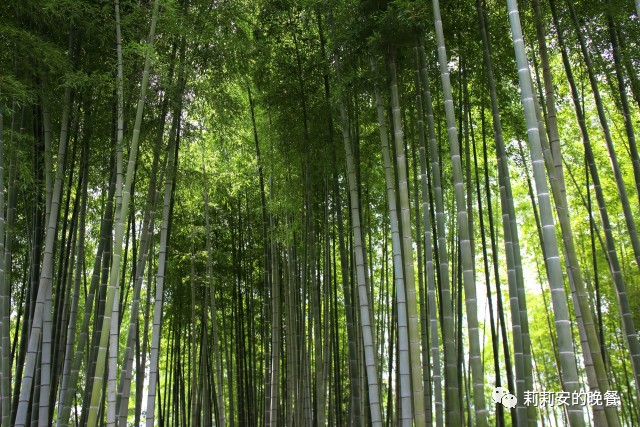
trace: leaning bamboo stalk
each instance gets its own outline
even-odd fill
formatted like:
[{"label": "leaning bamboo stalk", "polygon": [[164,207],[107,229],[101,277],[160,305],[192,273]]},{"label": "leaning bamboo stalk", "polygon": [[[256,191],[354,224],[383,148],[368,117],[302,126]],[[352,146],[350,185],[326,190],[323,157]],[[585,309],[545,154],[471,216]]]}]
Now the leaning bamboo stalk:
[{"label": "leaning bamboo stalk", "polygon": [[57,418],[56,424],[60,426],[68,426],[72,401],[76,392],[81,366],[85,358],[85,351],[89,334],[89,328],[93,310],[94,301],[97,297],[97,292],[100,279],[100,269],[108,239],[107,234],[110,234],[112,219],[112,211],[113,199],[115,192],[115,181],[111,178],[106,202],[100,227],[100,237],[95,257],[94,266],[89,289],[85,300],[84,313],[76,348],[70,370],[68,382],[68,386],[61,387],[59,398]]},{"label": "leaning bamboo stalk", "polygon": [[151,60],[151,51],[154,45],[156,25],[159,11],[159,1],[155,0],[153,8],[150,33],[147,41],[149,49],[146,54],[141,86],[128,161],[125,181],[122,190],[122,200],[120,208],[120,215],[116,225],[113,249],[112,267],[109,274],[109,284],[107,292],[102,329],[100,335],[99,349],[97,359],[90,404],[88,421],[91,426],[97,422],[99,407],[101,403],[103,390],[102,386],[104,374],[106,351],[110,335],[111,317],[115,300],[120,273],[122,250],[125,227],[124,221],[128,216],[128,210],[132,188],[133,177],[138,151],[138,145],[146,94],[149,83]]},{"label": "leaning bamboo stalk", "polygon": [[[360,425],[362,411],[360,403],[360,389],[358,385],[358,370],[355,321],[353,315],[349,269],[345,242],[344,223],[342,213],[342,203],[339,186],[336,156],[336,149],[332,149],[332,191],[335,205],[336,219],[338,230],[338,247],[340,260],[342,285],[347,335],[349,381],[350,399],[350,407],[349,412],[351,425]],[[329,77],[326,73],[324,77],[325,91],[325,98],[328,104],[330,103],[330,94]],[[331,136],[330,140],[333,141],[333,119],[331,114],[328,114],[328,131]],[[332,10],[329,6],[329,18],[333,36],[335,31]],[[321,49],[324,59],[326,56],[324,39],[321,35]],[[318,14],[318,25],[320,34],[322,35],[321,14]]]},{"label": "leaning bamboo stalk", "polygon": [[67,145],[71,104],[71,87],[65,89],[64,103],[58,151],[56,175],[51,204],[51,210],[48,219],[43,261],[33,318],[29,338],[26,358],[15,423],[16,427],[25,427],[30,404],[36,366],[36,360],[38,355],[43,329],[44,313],[47,297],[51,298],[51,290],[53,283],[54,250],[57,231],[57,221],[60,208],[60,197],[62,189],[64,170],[64,163]]},{"label": "leaning bamboo stalk", "polygon": [[[126,211],[124,214],[120,211],[122,202],[123,149],[122,145],[124,133],[124,101],[123,78],[123,67],[119,0],[114,0],[114,6],[116,37],[116,59],[117,65],[116,88],[116,113],[117,117],[116,146],[116,227],[128,216]],[[109,334],[109,351],[106,418],[107,427],[115,427],[117,414],[117,377],[119,342],[119,304],[115,302],[111,316],[117,320],[111,323]],[[119,284],[116,284],[114,301],[119,301]],[[119,258],[113,258],[119,262]]]},{"label": "leaning bamboo stalk", "polygon": [[[120,380],[118,384],[116,410],[119,415],[121,425],[126,425],[133,372],[133,349],[135,344],[135,337],[139,323],[139,317],[140,296],[151,245],[153,231],[156,215],[156,209],[159,199],[160,193],[157,189],[159,161],[168,109],[169,99],[165,96],[162,103],[160,120],[157,138],[153,150],[153,157],[149,179],[142,224],[142,229],[139,241],[138,254],[136,266],[136,276],[134,280],[134,291],[131,306],[125,353],[122,364]],[[168,74],[168,80],[173,81],[174,63],[177,45],[175,42],[172,49],[172,60]],[[142,359],[146,360],[146,351],[142,351]],[[144,376],[144,370],[139,370],[138,375]],[[159,180],[162,182],[162,173]]]},{"label": "leaning bamboo stalk", "polygon": [[593,182],[599,212],[605,234],[606,254],[611,276],[615,284],[621,318],[624,330],[631,355],[636,384],[640,386],[640,381],[637,368],[640,364],[640,347],[637,334],[632,317],[625,283],[623,278],[609,216],[605,201],[599,174],[595,160],[584,113],[580,100],[579,92],[574,78],[565,43],[563,32],[559,25],[555,1],[551,0],[550,4],[554,23],[556,27],[563,63],[572,95],[573,102],[585,149],[586,159]]},{"label": "leaning bamboo stalk", "polygon": [[[573,23],[576,31],[588,74],[605,140],[606,145],[619,194],[620,201],[622,205],[625,219],[635,258],[638,268],[640,268],[640,241],[627,194],[625,185],[611,136],[595,74],[591,65],[591,60],[582,31],[580,31],[578,19],[572,1],[568,0],[568,4]],[[640,388],[640,347],[636,330],[633,326],[633,320],[630,314],[625,312],[628,305],[626,286],[618,286],[617,289],[623,321],[623,325],[632,356],[632,366],[636,383]],[[623,281],[618,283],[624,285]]]},{"label": "leaning bamboo stalk", "polygon": [[[558,247],[546,175],[538,125],[536,116],[532,83],[522,33],[517,4],[517,0],[508,0],[508,8],[517,66],[530,150],[542,225],[543,243],[552,297],[560,353],[561,373],[564,388],[570,392],[577,391],[579,387],[578,376],[570,324],[567,300],[563,280]],[[568,406],[569,421],[572,426],[584,426],[583,409],[577,405]]]},{"label": "leaning bamboo stalk", "polygon": [[[547,119],[549,138],[548,143],[544,125],[537,108],[541,140],[547,169],[550,179],[556,210],[562,231],[566,262],[568,273],[571,277],[570,283],[574,300],[575,313],[579,328],[587,372],[587,377],[591,390],[609,391],[609,383],[592,314],[593,308],[588,298],[582,275],[574,242],[573,233],[569,216],[563,168],[554,92],[545,35],[543,28],[539,1],[534,0],[532,4],[536,23],[536,32],[540,49],[540,56],[542,64],[547,112]],[[594,419],[598,425],[608,424],[612,426],[619,425],[619,421],[615,408],[602,405],[594,405],[593,409]]]},{"label": "leaning bamboo stalk", "polygon": [[[490,96],[496,152],[498,167],[498,178],[500,189],[500,202],[504,242],[510,305],[516,381],[516,388],[509,388],[518,398],[518,403],[514,412],[514,422],[524,423],[528,416],[528,411],[524,404],[524,392],[527,388],[526,373],[527,369],[525,367],[530,360],[525,355],[525,340],[524,325],[526,321],[526,302],[520,303],[520,296],[518,291],[521,287],[522,273],[520,258],[517,227],[510,177],[507,154],[502,131],[501,119],[498,105],[497,90],[493,68],[493,61],[491,55],[490,42],[487,32],[485,15],[482,0],[477,0],[477,8],[483,43],[483,54]],[[529,418],[528,423],[535,422],[535,418]],[[525,312],[520,310],[521,305],[525,307]]]},{"label": "leaning bamboo stalk", "polygon": [[[159,199],[159,193],[156,189],[158,164],[159,160],[160,142],[162,138],[162,130],[154,151],[145,209],[143,217],[136,267],[136,272],[130,314],[130,320],[127,335],[126,345],[117,392],[116,412],[120,418],[120,424],[125,426],[128,412],[133,366],[133,352],[136,330],[139,323],[139,312],[140,296],[151,243],[151,237],[156,214],[155,207]],[[164,129],[164,114],[161,123],[161,130]]]},{"label": "leaning bamboo stalk", "polygon": [[424,103],[427,120],[429,151],[433,181],[433,190],[435,202],[436,232],[436,242],[438,253],[438,268],[441,282],[440,293],[442,312],[442,338],[444,350],[445,380],[445,404],[446,418],[445,422],[454,425],[460,424],[460,408],[457,360],[455,353],[456,345],[455,341],[454,322],[452,309],[451,284],[449,276],[449,264],[447,250],[443,192],[441,178],[441,168],[435,131],[434,114],[423,42],[421,41],[419,54]]},{"label": "leaning bamboo stalk", "polygon": [[59,404],[58,411],[61,411],[62,398],[67,392],[73,360],[73,344],[76,338],[76,326],[78,314],[79,296],[83,265],[84,261],[85,239],[86,215],[86,211],[88,199],[88,149],[86,145],[83,147],[80,184],[81,198],[79,225],[76,254],[75,270],[73,274],[73,292],[68,323],[61,384],[59,396]]}]

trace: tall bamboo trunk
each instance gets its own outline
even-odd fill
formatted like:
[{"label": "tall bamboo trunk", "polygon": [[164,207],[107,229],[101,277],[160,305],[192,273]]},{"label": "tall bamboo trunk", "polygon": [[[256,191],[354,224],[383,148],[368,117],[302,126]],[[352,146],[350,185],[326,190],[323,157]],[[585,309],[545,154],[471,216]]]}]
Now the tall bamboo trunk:
[{"label": "tall bamboo trunk", "polygon": [[[122,362],[121,372],[117,392],[116,412],[121,425],[126,425],[129,403],[132,376],[133,372],[133,363],[135,340],[138,329],[140,296],[151,243],[151,236],[155,220],[155,207],[159,198],[159,194],[156,190],[157,174],[159,159],[160,137],[154,151],[145,208],[143,216],[141,235],[139,240],[137,261],[135,269],[134,286],[130,314],[130,320],[127,333],[126,346]],[[165,124],[163,119],[161,124]]]},{"label": "tall bamboo trunk", "polygon": [[[508,0],[508,8],[517,66],[530,150],[542,225],[543,243],[552,297],[560,356],[562,381],[566,391],[573,392],[578,390],[579,384],[571,331],[567,301],[564,286],[549,192],[544,167],[544,163],[539,131],[536,115],[531,77],[525,50],[516,0]],[[583,409],[577,405],[571,405],[568,409],[570,425],[575,426],[584,426]]]},{"label": "tall bamboo trunk", "polygon": [[116,188],[117,192],[122,190],[122,199],[117,220],[113,248],[112,267],[109,273],[109,282],[104,309],[104,315],[100,335],[96,366],[91,396],[91,404],[89,410],[88,422],[92,425],[96,423],[102,399],[105,364],[107,348],[111,334],[111,323],[115,300],[117,296],[121,265],[122,249],[125,230],[125,221],[129,217],[128,212],[132,189],[133,176],[137,157],[140,131],[145,102],[145,96],[149,81],[151,61],[151,56],[150,52],[153,48],[155,37],[155,32],[159,9],[159,2],[155,1],[153,8],[150,33],[147,41],[149,49],[145,57],[145,62],[137,108],[131,143],[125,180],[121,189]]},{"label": "tall bamboo trunk", "polygon": [[16,418],[15,425],[22,427],[26,425],[28,412],[31,400],[31,394],[36,365],[36,359],[39,353],[39,348],[44,325],[43,322],[47,317],[44,312],[47,306],[51,308],[51,292],[53,281],[54,247],[57,234],[57,226],[64,172],[64,164],[68,139],[69,120],[71,105],[71,88],[65,88],[65,95],[58,152],[56,175],[51,204],[51,210],[48,218],[47,229],[42,267],[29,339],[26,359]]},{"label": "tall bamboo trunk", "polygon": [[[378,120],[378,124],[385,175],[385,179],[389,211],[392,242],[393,264],[396,295],[396,307],[398,319],[398,340],[399,352],[398,367],[400,374],[400,396],[402,412],[399,416],[403,426],[411,426],[413,422],[412,409],[413,405],[411,389],[411,369],[410,360],[406,294],[401,242],[397,209],[395,185],[393,177],[394,172],[389,151],[388,135],[380,91],[376,84],[375,92]],[[371,69],[376,72],[376,59],[371,55]]]},{"label": "tall bamboo trunk", "polygon": [[[502,385],[499,352],[499,336],[497,330],[494,314],[493,299],[490,276],[489,257],[487,249],[488,245],[486,239],[483,206],[481,194],[481,185],[479,175],[479,169],[476,142],[472,131],[471,138],[475,176],[474,177],[477,199],[479,223],[481,234],[482,255],[485,274],[487,304],[489,309],[489,317],[491,336],[491,341],[494,358],[495,382],[496,387],[501,387]],[[499,427],[505,425],[503,405],[497,405],[496,410],[496,423]],[[495,255],[497,249],[493,237],[493,223],[489,229],[491,237],[491,248]],[[487,198],[490,202],[490,192],[487,185],[486,192]],[[484,111],[483,111],[482,119],[483,133],[484,131]],[[487,173],[489,166],[485,163],[484,168]],[[484,147],[487,147],[485,142]]]},{"label": "tall bamboo trunk", "polygon": [[4,103],[0,103],[0,258],[0,305],[0,371],[2,374],[2,380],[0,380],[0,402],[1,400],[0,413],[3,425],[9,425],[10,421],[11,395],[11,367],[10,330],[10,287],[6,279],[5,274],[4,254],[5,250],[4,236],[5,218],[4,174],[4,120],[3,115]]},{"label": "tall bamboo trunk", "polygon": [[[409,198],[407,164],[404,143],[404,134],[402,126],[394,53],[392,52],[388,57],[390,100],[392,114],[396,161],[396,169],[398,176],[399,202],[402,237],[402,255],[403,259],[406,302],[406,310],[408,322],[411,386],[410,390],[413,398],[413,415],[416,426],[420,427],[425,425],[423,384],[420,348],[420,336],[418,328],[419,319],[418,318],[413,253],[412,231]],[[403,360],[399,360],[401,369]],[[405,413],[405,404],[401,408]],[[411,414],[410,407],[407,413]],[[397,304],[401,303],[400,297]]]},{"label": "tall bamboo trunk", "polygon": [[[523,288],[522,277],[522,271],[519,260],[519,254],[518,235],[513,198],[511,188],[508,161],[502,130],[500,115],[489,40],[486,27],[486,20],[481,0],[478,0],[477,5],[483,43],[483,54],[489,89],[491,104],[500,190],[501,209],[507,266],[507,277],[508,281],[516,378],[516,390],[511,383],[509,388],[518,398],[518,403],[512,414],[512,418],[519,423],[535,422],[535,418],[529,417],[527,409],[524,404],[524,391],[529,389],[527,383],[527,368],[530,364],[530,360],[525,356],[527,344],[525,339],[526,309],[526,303],[520,300],[519,289]],[[519,308],[525,306],[524,312]],[[506,331],[502,332],[506,335]]]},{"label": "tall bamboo trunk", "polygon": [[162,308],[164,297],[164,284],[166,275],[169,232],[169,225],[171,214],[171,202],[173,189],[175,185],[178,130],[180,122],[182,92],[180,89],[178,105],[175,111],[172,126],[169,137],[169,143],[167,153],[167,161],[164,190],[159,254],[158,259],[154,305],[149,364],[149,384],[147,398],[146,427],[154,427],[156,392],[159,379],[159,366],[160,332],[162,320]]},{"label": "tall bamboo trunk", "polygon": [[[207,269],[208,285],[204,295],[210,295],[210,306],[212,327],[214,360],[215,380],[214,387],[216,391],[217,413],[217,425],[224,427],[226,422],[225,411],[224,390],[222,364],[217,316],[217,309],[213,276],[213,252],[211,238],[208,189],[205,189],[203,194],[205,214],[205,226],[207,254]],[[203,174],[206,183],[206,171],[204,161],[204,150],[203,152],[203,160],[202,164]],[[262,173],[260,177],[262,181]]]},{"label": "tall bamboo trunk", "polygon": [[[421,58],[424,58],[424,48],[422,39],[419,39],[419,47],[415,49],[415,55],[416,67],[414,79],[416,88],[416,98],[419,138],[419,148],[423,219],[424,227],[424,245],[425,251],[427,291],[426,291],[428,323],[425,327],[423,334],[429,334],[426,339],[431,347],[423,350],[429,351],[432,359],[430,364],[427,356],[423,356],[423,362],[427,367],[431,366],[432,373],[425,370],[424,374],[425,382],[425,407],[427,424],[432,423],[433,416],[431,414],[435,412],[436,427],[442,427],[444,410],[442,399],[442,375],[440,363],[441,359],[439,341],[436,296],[436,280],[434,263],[432,214],[433,210],[433,200],[431,196],[431,186],[429,180],[429,173],[426,151],[422,96],[420,92],[420,78]],[[434,410],[432,410],[431,399],[433,393],[434,399]],[[430,384],[434,384],[432,393]],[[431,132],[433,127],[431,122]]]},{"label": "tall bamboo trunk", "polygon": [[[280,309],[281,305],[280,298],[280,279],[279,256],[278,247],[275,236],[271,235],[271,251],[272,263],[271,267],[272,277],[271,281],[272,285],[271,295],[272,311],[271,326],[272,330],[271,337],[271,390],[270,397],[271,401],[269,405],[270,411],[270,426],[278,426],[279,407],[280,375],[279,367],[280,363],[281,316]],[[270,225],[271,231],[275,230],[273,216],[271,216]]]},{"label": "tall bamboo trunk", "polygon": [[[539,117],[541,139],[545,161],[551,184],[556,210],[562,231],[566,262],[574,301],[576,317],[579,326],[589,385],[592,390],[606,391],[610,388],[592,313],[593,308],[588,298],[577,257],[569,215],[561,153],[552,77],[550,70],[545,34],[543,28],[539,1],[534,0],[532,4],[536,21],[536,30],[542,63],[547,111],[547,119],[550,147],[546,140],[546,134],[544,124]],[[601,405],[594,405],[593,409],[595,421],[598,425],[605,425],[618,426],[619,422],[615,408]]]},{"label": "tall bamboo trunk", "polygon": [[360,309],[360,320],[368,392],[370,413],[372,425],[378,427],[382,425],[378,379],[377,357],[375,351],[373,332],[373,320],[370,316],[370,302],[368,298],[367,285],[365,281],[364,248],[362,237],[360,215],[360,202],[357,189],[355,168],[349,133],[348,123],[344,104],[340,102],[340,112],[342,123],[343,140],[346,156],[348,181],[351,206],[351,213],[355,255],[355,262],[357,285],[357,298]]},{"label": "tall bamboo trunk", "polygon": [[420,64],[424,103],[426,112],[429,146],[429,154],[431,162],[431,174],[433,178],[433,190],[435,202],[436,232],[437,237],[436,245],[440,286],[440,305],[442,313],[442,339],[444,350],[445,378],[445,406],[446,416],[445,423],[456,425],[461,424],[460,403],[458,396],[458,372],[455,351],[456,346],[455,341],[454,321],[452,309],[451,282],[449,276],[449,265],[447,247],[443,193],[441,179],[441,168],[435,130],[433,107],[429,84],[429,80],[423,43],[420,42]]},{"label": "tall bamboo trunk", "polygon": [[443,91],[447,129],[452,166],[457,217],[457,228],[459,235],[463,279],[469,339],[469,350],[473,388],[473,395],[475,414],[475,424],[481,426],[488,425],[487,414],[484,391],[484,372],[481,355],[478,321],[477,316],[477,302],[470,236],[474,231],[469,229],[468,215],[463,184],[462,169],[457,130],[455,120],[452,90],[450,80],[440,9],[438,0],[433,0],[434,21],[438,48],[438,55]]}]

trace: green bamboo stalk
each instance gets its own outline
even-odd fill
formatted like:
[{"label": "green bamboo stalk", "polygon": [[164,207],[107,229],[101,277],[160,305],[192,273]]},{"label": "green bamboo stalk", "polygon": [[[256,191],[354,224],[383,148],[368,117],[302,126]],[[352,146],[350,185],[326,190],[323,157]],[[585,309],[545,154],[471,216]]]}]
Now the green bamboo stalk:
[{"label": "green bamboo stalk", "polygon": [[469,229],[468,214],[466,205],[457,128],[456,128],[454,108],[443,29],[438,0],[432,0],[438,50],[438,59],[443,89],[443,93],[453,177],[457,215],[457,225],[461,255],[462,269],[469,339],[469,350],[473,389],[473,395],[475,414],[475,424],[479,426],[487,426],[488,422],[484,391],[484,372],[481,355],[478,321],[477,316],[477,302],[470,236],[474,231]]},{"label": "green bamboo stalk", "polygon": [[597,204],[605,235],[605,239],[607,259],[611,275],[615,285],[620,313],[624,330],[631,355],[637,389],[640,389],[640,379],[637,368],[640,364],[640,344],[631,313],[626,287],[622,274],[614,239],[611,223],[607,209],[598,170],[596,165],[585,116],[580,101],[578,89],[576,85],[564,40],[563,32],[559,25],[558,16],[554,0],[550,0],[550,4],[553,18],[556,28],[564,66],[571,92],[573,102],[585,149],[586,158],[596,194]]},{"label": "green bamboo stalk", "polygon": [[5,217],[4,174],[4,130],[3,115],[4,103],[0,103],[0,258],[0,358],[2,378],[0,384],[0,390],[2,425],[10,425],[11,389],[11,367],[10,363],[11,357],[10,338],[10,291],[8,283],[5,277],[4,253],[5,249],[4,238]]},{"label": "green bamboo stalk", "polygon": [[424,102],[426,113],[430,156],[433,180],[433,189],[435,201],[437,246],[438,254],[438,270],[440,274],[440,304],[442,308],[442,339],[444,350],[445,378],[445,398],[446,424],[457,425],[461,424],[460,403],[458,396],[458,375],[453,315],[452,311],[451,284],[449,277],[449,265],[447,251],[444,206],[441,178],[441,169],[435,131],[433,108],[426,64],[426,57],[422,40],[420,40],[419,53]]},{"label": "green bamboo stalk", "polygon": [[125,181],[122,190],[122,202],[119,210],[120,215],[116,224],[113,251],[112,267],[109,273],[109,283],[107,291],[102,329],[100,335],[99,348],[91,396],[88,421],[89,425],[96,425],[98,414],[102,399],[105,364],[105,361],[110,334],[112,315],[120,274],[122,250],[125,228],[125,220],[128,216],[129,201],[131,196],[133,176],[138,152],[138,146],[147,89],[149,84],[151,60],[151,53],[155,39],[155,33],[159,10],[159,0],[155,0],[153,8],[150,33],[147,42],[149,49],[146,54],[141,86],[129,155]]},{"label": "green bamboo stalk", "polygon": [[[374,87],[379,131],[385,175],[385,180],[389,211],[392,242],[393,264],[396,293],[396,307],[398,319],[398,340],[399,352],[398,367],[400,374],[400,398],[402,411],[399,415],[402,425],[411,426],[412,422],[411,368],[410,363],[406,292],[400,235],[396,199],[395,185],[393,177],[394,172],[390,154],[387,127],[379,86]],[[370,54],[371,67],[374,74],[377,70],[376,59]]]},{"label": "green bamboo stalk", "polygon": [[[551,289],[560,356],[562,378],[565,389],[570,392],[577,391],[579,386],[567,301],[564,286],[549,192],[546,176],[539,130],[536,116],[532,83],[524,45],[518,9],[516,0],[507,0],[511,30],[515,53],[530,150],[542,225],[543,243],[549,278],[549,284]],[[584,426],[583,409],[577,405],[570,405],[568,409],[570,426]]]},{"label": "green bamboo stalk", "polygon": [[68,139],[70,108],[71,110],[71,88],[67,87],[65,91],[63,112],[58,151],[56,175],[52,197],[50,214],[48,219],[43,261],[36,301],[29,339],[26,359],[15,422],[15,426],[22,427],[26,425],[31,400],[31,396],[40,344],[43,330],[43,322],[45,318],[45,312],[46,300],[51,298],[51,291],[53,283],[53,255],[57,231],[57,221],[60,208],[60,197],[62,189],[64,170],[64,163]]},{"label": "green bamboo stalk", "polygon": [[342,123],[343,142],[345,149],[349,190],[351,205],[351,212],[355,254],[355,261],[357,284],[357,296],[360,309],[360,319],[367,384],[369,395],[369,403],[372,425],[378,427],[382,426],[378,379],[378,370],[373,335],[373,320],[370,316],[369,311],[370,304],[368,299],[367,285],[365,281],[364,246],[362,239],[360,220],[360,205],[356,182],[355,168],[349,133],[349,128],[344,105],[341,101],[339,106]]},{"label": "green bamboo stalk", "polygon": [[[396,159],[396,171],[398,179],[400,217],[402,234],[402,254],[404,265],[404,274],[406,298],[406,309],[408,320],[411,383],[413,399],[413,415],[416,426],[425,426],[422,368],[420,358],[420,336],[418,328],[419,319],[417,312],[417,304],[413,255],[412,228],[411,224],[406,159],[403,134],[394,56],[388,58],[389,74],[390,98],[393,124]],[[405,412],[404,405],[402,405],[403,412]]]},{"label": "green bamboo stalk", "polygon": [[[160,333],[162,317],[162,309],[164,294],[164,284],[166,276],[166,262],[168,247],[170,210],[176,170],[176,149],[177,129],[179,125],[179,117],[181,109],[180,100],[174,116],[169,138],[169,143],[167,151],[167,161],[163,199],[163,204],[160,241],[160,247],[157,267],[156,286],[153,313],[153,321],[149,363],[149,386],[147,396],[146,427],[154,427],[156,392],[159,379],[159,367],[158,363],[160,346]],[[183,97],[180,90],[179,97]]]},{"label": "green bamboo stalk", "polygon": [[[556,210],[561,227],[565,252],[566,264],[573,296],[576,318],[579,328],[587,373],[587,379],[591,390],[598,390],[604,392],[610,389],[593,316],[593,308],[588,297],[578,259],[569,215],[562,161],[552,76],[550,70],[546,41],[546,35],[543,29],[539,0],[534,0],[532,4],[536,23],[536,31],[543,70],[549,139],[548,143],[543,121],[537,109],[541,140],[545,162],[550,179]],[[600,405],[594,405],[592,409],[595,421],[599,425],[605,425],[618,426],[619,422],[615,407]]]},{"label": "green bamboo stalk", "polygon": [[[206,248],[207,246],[207,268],[208,286],[205,294],[209,293],[210,297],[210,304],[212,328],[213,340],[214,364],[216,393],[218,410],[217,419],[217,425],[224,427],[226,423],[224,401],[224,386],[222,378],[223,374],[222,369],[222,363],[219,340],[219,336],[217,316],[217,310],[213,277],[213,252],[210,234],[210,222],[209,207],[208,188],[203,191],[203,198],[205,214]],[[207,182],[206,177],[206,170],[204,160],[204,149],[203,151],[202,166],[204,182]]]},{"label": "green bamboo stalk", "polygon": [[[493,61],[491,56],[490,41],[487,33],[486,22],[482,0],[477,0],[477,6],[483,43],[483,54],[490,96],[496,152],[498,167],[498,177],[500,189],[500,204],[503,228],[503,237],[505,248],[505,256],[507,263],[507,277],[511,315],[512,333],[516,379],[516,389],[511,391],[518,396],[518,403],[513,413],[514,422],[525,423],[528,416],[527,409],[524,404],[524,391],[528,389],[526,382],[526,369],[527,359],[525,355],[525,333],[523,333],[523,325],[526,321],[526,309],[524,313],[524,318],[521,319],[520,303],[518,290],[522,287],[522,270],[520,262],[518,236],[514,205],[511,187],[508,160],[503,135],[497,96],[497,91],[493,68]],[[535,418],[527,420],[535,423]]]},{"label": "green bamboo stalk", "polygon": [[[418,123],[420,170],[420,178],[422,194],[422,206],[424,229],[423,235],[425,252],[427,289],[426,294],[426,315],[428,315],[428,321],[423,332],[427,337],[430,348],[424,350],[430,352],[426,355],[423,355],[425,367],[425,371],[423,375],[425,379],[425,407],[427,424],[431,425],[433,421],[433,414],[435,414],[436,426],[441,427],[443,423],[444,409],[442,399],[442,375],[440,363],[441,358],[439,342],[436,294],[436,282],[434,262],[431,206],[433,202],[431,198],[431,191],[428,174],[425,138],[423,103],[420,91],[420,69],[421,59],[424,55],[423,40],[419,39],[419,47],[414,49],[416,68],[414,72],[414,83],[416,87],[416,99]],[[431,405],[431,396],[433,392],[435,411]],[[433,382],[433,390],[427,385]],[[428,362],[429,353],[432,361]],[[430,366],[432,372],[427,371]]]}]

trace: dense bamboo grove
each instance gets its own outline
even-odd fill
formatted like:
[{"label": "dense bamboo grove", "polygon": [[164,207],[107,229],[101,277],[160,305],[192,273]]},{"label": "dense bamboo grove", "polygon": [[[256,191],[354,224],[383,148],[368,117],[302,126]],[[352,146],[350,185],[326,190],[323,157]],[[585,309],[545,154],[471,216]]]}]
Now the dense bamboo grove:
[{"label": "dense bamboo grove", "polygon": [[[640,1],[623,0],[330,1],[74,0],[10,0],[0,3],[0,285],[0,425],[23,426],[278,426],[640,426],[640,237],[640,164],[636,136],[640,120]],[[495,387],[504,387],[513,397],[496,396]]]}]

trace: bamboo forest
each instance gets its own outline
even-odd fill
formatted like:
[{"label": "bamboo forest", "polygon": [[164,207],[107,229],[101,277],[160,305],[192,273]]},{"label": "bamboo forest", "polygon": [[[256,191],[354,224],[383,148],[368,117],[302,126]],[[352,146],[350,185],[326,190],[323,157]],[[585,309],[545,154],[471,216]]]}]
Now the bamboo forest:
[{"label": "bamboo forest", "polygon": [[640,426],[640,151],[640,0],[4,0],[0,2],[0,272],[0,426],[384,427],[470,426]]}]

